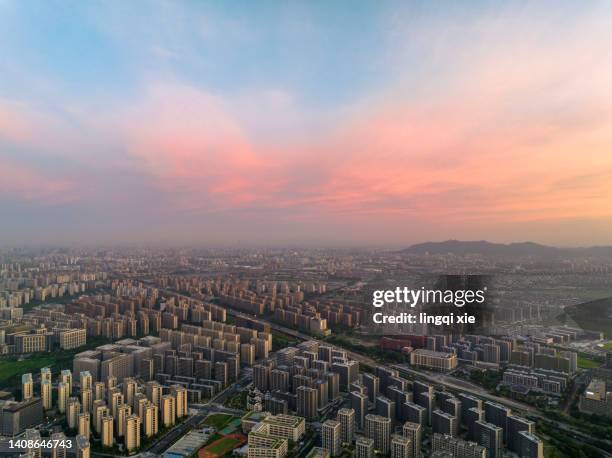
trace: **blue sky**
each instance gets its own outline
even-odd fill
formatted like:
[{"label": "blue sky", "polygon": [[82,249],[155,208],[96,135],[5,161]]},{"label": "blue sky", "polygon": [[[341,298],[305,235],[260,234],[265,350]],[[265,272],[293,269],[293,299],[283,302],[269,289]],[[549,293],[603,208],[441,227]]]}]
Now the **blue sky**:
[{"label": "blue sky", "polygon": [[199,242],[312,243],[403,244],[428,238],[532,239],[557,244],[611,243],[612,216],[607,208],[612,163],[608,152],[612,104],[608,88],[612,75],[610,59],[612,6],[606,2],[434,2],[312,1],[308,2],[32,1],[0,0],[0,212],[6,222],[0,234],[8,243],[42,239],[50,241],[112,241],[184,239]]}]

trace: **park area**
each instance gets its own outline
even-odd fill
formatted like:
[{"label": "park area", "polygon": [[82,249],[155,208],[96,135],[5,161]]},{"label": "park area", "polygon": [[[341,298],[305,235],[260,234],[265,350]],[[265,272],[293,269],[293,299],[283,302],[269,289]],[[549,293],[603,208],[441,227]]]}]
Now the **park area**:
[{"label": "park area", "polygon": [[577,364],[579,368],[585,369],[589,369],[594,368],[601,366],[601,363],[590,359],[579,356],[577,360]]},{"label": "park area", "polygon": [[37,371],[44,367],[48,367],[54,365],[56,361],[55,357],[51,355],[41,355],[26,359],[21,360],[15,359],[10,359],[0,360],[0,386],[10,385],[15,383],[12,379],[25,373]]}]

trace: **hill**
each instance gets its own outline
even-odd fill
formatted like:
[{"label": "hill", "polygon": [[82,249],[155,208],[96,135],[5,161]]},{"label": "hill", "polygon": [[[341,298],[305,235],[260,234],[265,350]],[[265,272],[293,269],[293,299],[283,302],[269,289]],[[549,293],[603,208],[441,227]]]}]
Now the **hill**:
[{"label": "hill", "polygon": [[602,246],[575,248],[561,248],[549,246],[531,242],[525,242],[505,244],[499,243],[493,243],[486,241],[469,241],[450,240],[441,242],[427,242],[413,245],[401,251],[407,254],[453,254],[458,255],[479,254],[484,256],[497,257],[525,257],[552,258],[590,256],[612,256],[612,246]]}]

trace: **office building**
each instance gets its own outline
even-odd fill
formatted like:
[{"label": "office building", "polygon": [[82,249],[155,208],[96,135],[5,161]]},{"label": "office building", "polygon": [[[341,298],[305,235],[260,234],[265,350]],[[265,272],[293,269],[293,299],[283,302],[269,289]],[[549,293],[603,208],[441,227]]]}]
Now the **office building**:
[{"label": "office building", "polygon": [[273,435],[270,434],[270,426],[262,422],[255,425],[248,434],[248,454],[247,458],[284,458],[288,451],[288,441],[286,438]]},{"label": "office building", "polygon": [[42,423],[43,411],[41,398],[33,397],[26,401],[16,402],[7,402],[0,407],[0,434],[7,436],[15,436],[23,433],[26,429],[35,427]]},{"label": "office building", "polygon": [[266,417],[261,423],[266,424],[270,435],[277,437],[281,437],[291,441],[297,443],[305,433],[305,419],[298,416],[280,414],[278,415]]},{"label": "office building", "polygon": [[449,371],[455,369],[457,366],[457,356],[452,353],[439,352],[423,349],[418,349],[410,352],[410,364],[414,366],[439,371]]}]

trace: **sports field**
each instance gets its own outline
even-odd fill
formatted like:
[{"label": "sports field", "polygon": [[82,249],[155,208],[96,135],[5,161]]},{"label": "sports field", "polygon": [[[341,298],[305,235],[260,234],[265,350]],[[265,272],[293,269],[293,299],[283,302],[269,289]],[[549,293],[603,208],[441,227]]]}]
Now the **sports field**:
[{"label": "sports field", "polygon": [[238,434],[233,434],[224,437],[210,444],[204,448],[203,456],[210,458],[221,457],[229,453],[233,450],[241,445],[246,442],[246,438],[242,435]]}]

